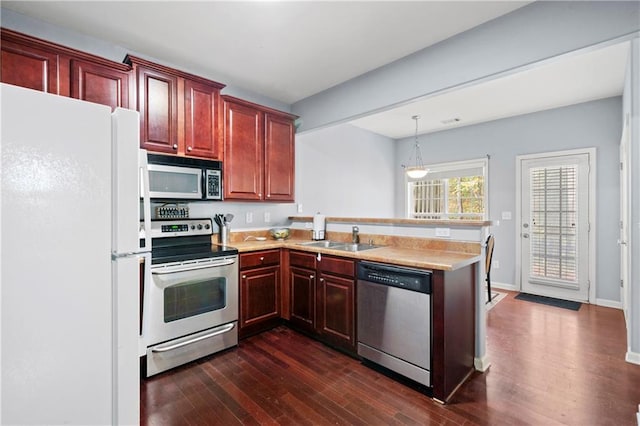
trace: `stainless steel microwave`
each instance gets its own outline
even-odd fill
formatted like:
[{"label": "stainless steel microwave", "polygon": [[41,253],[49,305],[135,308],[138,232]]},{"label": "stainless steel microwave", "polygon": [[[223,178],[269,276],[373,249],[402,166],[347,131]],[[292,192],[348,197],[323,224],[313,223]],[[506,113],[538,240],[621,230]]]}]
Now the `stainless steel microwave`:
[{"label": "stainless steel microwave", "polygon": [[148,153],[147,156],[148,164],[149,194],[151,199],[178,200],[222,200],[222,161],[217,161]]}]

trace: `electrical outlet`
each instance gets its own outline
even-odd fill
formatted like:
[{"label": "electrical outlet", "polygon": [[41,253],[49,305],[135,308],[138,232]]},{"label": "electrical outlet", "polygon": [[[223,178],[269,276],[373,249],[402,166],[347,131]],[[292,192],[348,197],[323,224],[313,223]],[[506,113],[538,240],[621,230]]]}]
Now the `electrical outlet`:
[{"label": "electrical outlet", "polygon": [[270,212],[264,212],[264,222],[266,223],[270,222],[271,218],[270,216]]},{"label": "electrical outlet", "polygon": [[512,219],[512,215],[511,211],[503,211],[501,214],[502,219],[505,220],[510,220]]},{"label": "electrical outlet", "polygon": [[297,213],[302,213],[303,211],[303,206],[300,202],[298,205],[297,203]]},{"label": "electrical outlet", "polygon": [[500,262],[497,260],[492,260],[492,264],[494,269],[499,269],[500,267]]},{"label": "electrical outlet", "polygon": [[438,237],[450,237],[450,228],[436,228],[435,231],[435,236]]},{"label": "electrical outlet", "polygon": [[245,222],[248,224],[253,222],[253,213],[251,212],[246,212],[246,218]]}]

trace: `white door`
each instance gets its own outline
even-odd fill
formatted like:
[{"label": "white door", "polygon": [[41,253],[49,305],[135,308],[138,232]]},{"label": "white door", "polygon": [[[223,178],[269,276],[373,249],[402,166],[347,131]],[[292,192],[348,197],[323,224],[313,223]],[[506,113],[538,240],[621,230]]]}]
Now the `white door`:
[{"label": "white door", "polygon": [[620,255],[621,300],[622,300],[625,317],[628,322],[628,311],[630,294],[629,293],[629,251],[627,243],[629,240],[629,230],[628,226],[629,222],[629,168],[630,164],[629,157],[629,144],[628,117],[627,117],[620,144],[620,233],[619,237]]},{"label": "white door", "polygon": [[589,295],[589,165],[589,153],[563,155],[537,156],[533,158],[522,157],[520,161],[521,203],[520,239],[521,251],[521,287],[523,292],[562,299],[578,301],[588,301]]}]

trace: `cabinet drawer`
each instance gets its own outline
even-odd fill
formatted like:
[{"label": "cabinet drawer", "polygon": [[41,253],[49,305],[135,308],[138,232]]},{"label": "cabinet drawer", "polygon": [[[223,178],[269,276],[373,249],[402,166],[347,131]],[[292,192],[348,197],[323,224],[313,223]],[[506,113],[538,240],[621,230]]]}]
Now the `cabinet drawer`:
[{"label": "cabinet drawer", "polygon": [[279,264],[280,260],[280,249],[275,249],[273,250],[261,251],[248,253],[244,253],[240,254],[240,269],[266,266],[271,265],[275,265]]},{"label": "cabinet drawer", "polygon": [[290,266],[297,266],[303,268],[315,270],[316,268],[316,254],[307,252],[291,251],[289,256],[290,258]]},{"label": "cabinet drawer", "polygon": [[355,261],[350,259],[335,257],[327,256],[323,256],[319,264],[319,269],[320,271],[344,276],[352,278],[355,276]]}]

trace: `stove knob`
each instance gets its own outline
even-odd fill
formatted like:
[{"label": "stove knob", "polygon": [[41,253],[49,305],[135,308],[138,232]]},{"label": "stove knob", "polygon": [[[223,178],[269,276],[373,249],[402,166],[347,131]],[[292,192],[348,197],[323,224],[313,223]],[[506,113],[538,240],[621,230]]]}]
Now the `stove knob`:
[{"label": "stove knob", "polygon": [[209,224],[205,224],[205,229],[208,229],[206,230],[210,229],[210,225]]},{"label": "stove knob", "polygon": [[191,229],[194,230],[195,229],[195,225],[191,225]]},{"label": "stove knob", "polygon": [[198,230],[202,230],[202,224],[198,224],[197,226]]}]

